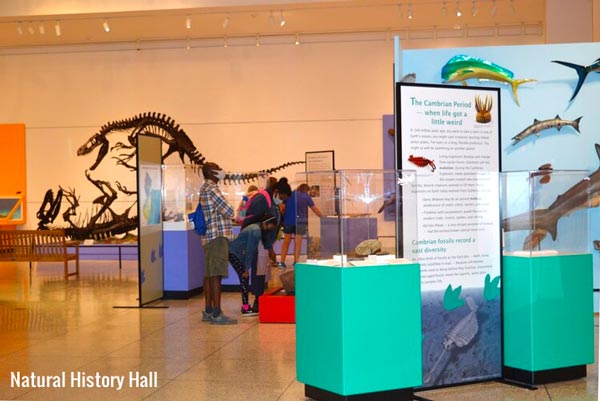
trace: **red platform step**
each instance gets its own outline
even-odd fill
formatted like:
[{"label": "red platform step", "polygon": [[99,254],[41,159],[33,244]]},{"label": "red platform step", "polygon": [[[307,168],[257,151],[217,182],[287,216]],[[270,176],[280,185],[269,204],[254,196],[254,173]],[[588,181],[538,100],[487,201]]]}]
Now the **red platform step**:
[{"label": "red platform step", "polygon": [[277,288],[268,292],[261,296],[259,302],[259,322],[264,323],[295,323],[295,295],[287,295],[283,290],[283,288]]}]

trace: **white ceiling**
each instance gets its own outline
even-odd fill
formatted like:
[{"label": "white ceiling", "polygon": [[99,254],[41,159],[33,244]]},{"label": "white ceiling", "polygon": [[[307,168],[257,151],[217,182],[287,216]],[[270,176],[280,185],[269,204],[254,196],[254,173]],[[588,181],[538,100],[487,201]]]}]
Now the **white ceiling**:
[{"label": "white ceiling", "polygon": [[[184,40],[214,39],[265,36],[301,36],[319,34],[359,32],[415,32],[426,29],[455,29],[469,27],[491,28],[534,25],[543,27],[545,19],[545,0],[412,0],[370,0],[332,1],[306,0],[302,1],[240,0],[120,0],[87,1],[61,0],[3,0],[0,4],[0,48],[15,48],[33,46]],[[464,13],[460,18],[455,15],[457,7]],[[105,21],[111,31],[105,32]],[[280,25],[282,15],[286,25]]]}]

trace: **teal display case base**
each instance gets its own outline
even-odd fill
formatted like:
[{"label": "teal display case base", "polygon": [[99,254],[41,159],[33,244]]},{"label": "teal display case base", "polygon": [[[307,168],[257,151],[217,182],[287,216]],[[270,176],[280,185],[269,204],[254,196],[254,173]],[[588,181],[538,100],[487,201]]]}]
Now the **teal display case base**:
[{"label": "teal display case base", "polygon": [[534,372],[505,366],[503,368],[503,378],[510,382],[512,381],[532,386],[541,385],[551,383],[578,379],[586,376],[586,365],[580,365],[576,366],[567,367],[538,371]]},{"label": "teal display case base", "polygon": [[343,395],[338,394],[309,385],[305,385],[305,396],[312,399],[320,401],[411,401],[415,399],[421,399],[419,398],[415,398],[412,388],[393,390],[374,392],[361,394]]}]

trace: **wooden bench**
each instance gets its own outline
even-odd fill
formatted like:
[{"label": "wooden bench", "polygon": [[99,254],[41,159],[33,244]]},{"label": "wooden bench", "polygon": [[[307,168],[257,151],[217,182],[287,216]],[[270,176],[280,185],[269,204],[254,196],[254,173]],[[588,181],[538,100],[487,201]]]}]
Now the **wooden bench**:
[{"label": "wooden bench", "polygon": [[[31,269],[31,263],[35,261],[64,261],[64,274],[66,279],[72,275],[79,276],[79,243],[76,241],[67,241],[64,230],[0,230],[0,261],[28,261]],[[75,261],[75,272],[69,272],[68,267],[68,263],[71,259]],[[73,248],[74,252],[68,252],[68,247]]]}]

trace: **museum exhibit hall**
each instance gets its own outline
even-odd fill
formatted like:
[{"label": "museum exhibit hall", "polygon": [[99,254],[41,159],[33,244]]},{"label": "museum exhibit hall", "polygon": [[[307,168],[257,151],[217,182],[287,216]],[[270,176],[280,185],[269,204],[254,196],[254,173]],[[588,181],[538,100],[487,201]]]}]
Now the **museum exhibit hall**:
[{"label": "museum exhibit hall", "polygon": [[600,127],[600,0],[217,0],[121,1],[7,0],[0,3],[0,281],[0,400],[250,401],[600,401],[598,381],[600,290]]}]

